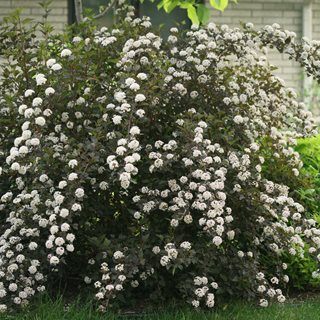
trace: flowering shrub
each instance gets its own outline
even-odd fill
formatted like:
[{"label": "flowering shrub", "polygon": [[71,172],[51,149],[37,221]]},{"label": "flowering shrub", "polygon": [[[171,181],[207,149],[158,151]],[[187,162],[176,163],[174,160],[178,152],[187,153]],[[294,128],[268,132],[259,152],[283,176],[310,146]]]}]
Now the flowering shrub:
[{"label": "flowering shrub", "polygon": [[[289,195],[289,188],[281,183],[267,179],[267,171],[280,166],[292,177],[297,176],[302,165],[298,153],[293,150],[297,138],[314,135],[315,131],[310,115],[298,101],[294,91],[272,73],[274,69],[259,52],[270,45],[284,51],[307,67],[308,72],[318,76],[319,60],[314,54],[319,43],[303,40],[303,44],[296,44],[293,33],[283,31],[276,24],[257,32],[250,23],[240,30],[212,24],[203,29],[194,28],[183,35],[174,27],[166,42],[152,32],[149,18],[135,19],[129,7],[118,11],[127,14],[114,29],[96,29],[89,20],[78,26],[78,35],[74,35],[74,28],[60,36],[51,35],[45,25],[30,25],[16,16],[6,19],[1,28],[1,59],[0,140],[0,213],[0,288],[1,312],[18,305],[26,306],[35,294],[44,290],[59,277],[67,284],[93,287],[101,311],[113,304],[126,304],[148,299],[153,301],[181,297],[196,307],[214,307],[216,297],[235,295],[259,299],[260,306],[267,306],[270,300],[284,301],[283,288],[289,280],[282,258],[284,252],[294,255],[304,253],[304,244],[308,242],[310,254],[319,261],[320,233],[315,221],[304,216],[304,207]],[[45,35],[41,41],[35,37],[37,27]]]}]

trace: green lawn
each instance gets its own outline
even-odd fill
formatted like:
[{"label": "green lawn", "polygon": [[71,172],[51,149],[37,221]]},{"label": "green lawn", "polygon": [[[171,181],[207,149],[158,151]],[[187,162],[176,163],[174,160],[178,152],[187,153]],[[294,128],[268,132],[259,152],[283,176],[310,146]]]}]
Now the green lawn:
[{"label": "green lawn", "polygon": [[104,320],[132,320],[136,319],[173,320],[278,320],[316,320],[320,319],[320,297],[308,299],[304,302],[300,300],[292,300],[283,305],[272,305],[271,307],[264,309],[247,304],[226,305],[222,308],[206,312],[201,311],[197,312],[190,308],[178,309],[172,307],[156,312],[149,312],[144,314],[134,315],[127,314],[123,315],[105,314],[102,315],[95,312],[91,305],[74,305],[70,307],[68,311],[64,311],[63,303],[59,302],[52,303],[46,302],[39,303],[36,308],[14,315],[0,315],[0,320]]}]

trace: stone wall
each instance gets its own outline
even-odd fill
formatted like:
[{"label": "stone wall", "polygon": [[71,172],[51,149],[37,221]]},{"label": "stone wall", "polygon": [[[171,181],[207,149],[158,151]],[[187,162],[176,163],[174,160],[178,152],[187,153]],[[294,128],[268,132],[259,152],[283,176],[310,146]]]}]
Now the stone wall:
[{"label": "stone wall", "polygon": [[[8,15],[13,10],[17,8],[23,8],[22,15],[29,18],[33,18],[40,21],[43,13],[43,9],[39,5],[40,0],[0,0],[0,21],[3,16]],[[68,21],[68,0],[53,0],[50,6],[51,10],[48,20],[54,27],[57,32],[62,31],[65,25]]]}]

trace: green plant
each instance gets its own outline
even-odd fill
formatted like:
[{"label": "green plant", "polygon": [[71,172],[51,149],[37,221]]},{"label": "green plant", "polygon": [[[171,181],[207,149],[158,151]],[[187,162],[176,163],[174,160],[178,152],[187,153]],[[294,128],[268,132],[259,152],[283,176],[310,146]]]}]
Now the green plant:
[{"label": "green plant", "polygon": [[[192,23],[196,25],[202,24],[206,24],[209,20],[210,13],[210,9],[206,5],[195,0],[161,0],[157,5],[158,9],[163,8],[168,14],[177,7],[187,10],[188,16]],[[220,11],[224,11],[228,6],[230,0],[210,0],[210,4],[212,8]],[[237,3],[237,0],[233,0],[233,2]],[[149,1],[153,2],[156,0],[151,0]],[[142,2],[145,0],[139,0]]]},{"label": "green plant", "polygon": [[[209,20],[210,13],[210,9],[204,4],[197,0],[162,0],[158,1],[154,0],[148,0],[155,4],[159,10],[162,9],[169,14],[173,10],[178,7],[187,11],[188,17],[194,25],[200,25],[206,24]],[[110,0],[106,6],[100,6],[100,12],[93,18],[99,18],[103,16],[116,6],[118,0]],[[215,9],[220,11],[224,11],[228,6],[230,0],[210,0],[210,6]],[[74,0],[77,21],[79,22],[83,21],[84,17],[81,0]],[[142,3],[146,0],[138,0],[138,1]],[[237,0],[231,0],[235,3],[237,3]]]},{"label": "green plant", "polygon": [[[279,179],[285,181],[290,187],[292,195],[299,198],[299,202],[303,204],[307,212],[307,216],[308,216],[316,221],[318,226],[320,223],[320,135],[310,138],[299,139],[294,149],[298,152],[303,163],[303,167],[300,171],[300,176],[294,180],[290,180],[286,177],[286,173],[275,169],[274,175],[278,175]],[[295,288],[302,290],[308,290],[312,288],[317,288],[320,284],[320,280],[317,274],[318,266],[309,252],[310,247],[306,243],[304,250],[299,254],[295,256],[289,255],[285,255],[285,260],[288,265],[288,269],[287,272],[291,280],[291,285]]]},{"label": "green plant", "polygon": [[311,214],[315,215],[319,223],[320,207],[320,135],[312,138],[308,138],[299,140],[297,145],[295,149],[300,153],[301,159],[303,163],[302,174],[305,178],[309,182],[310,186],[307,190],[303,189],[298,190],[299,194],[303,201],[305,201]]}]

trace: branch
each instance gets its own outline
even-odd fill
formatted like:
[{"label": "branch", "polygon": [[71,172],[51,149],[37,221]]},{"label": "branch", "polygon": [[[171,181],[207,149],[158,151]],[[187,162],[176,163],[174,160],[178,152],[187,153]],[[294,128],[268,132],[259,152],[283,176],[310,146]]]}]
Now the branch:
[{"label": "branch", "polygon": [[82,22],[84,18],[83,15],[83,11],[82,0],[74,0],[75,11],[76,21],[78,23]]},{"label": "branch", "polygon": [[111,0],[104,10],[100,13],[94,16],[95,20],[96,19],[103,17],[115,4],[117,0]]}]

